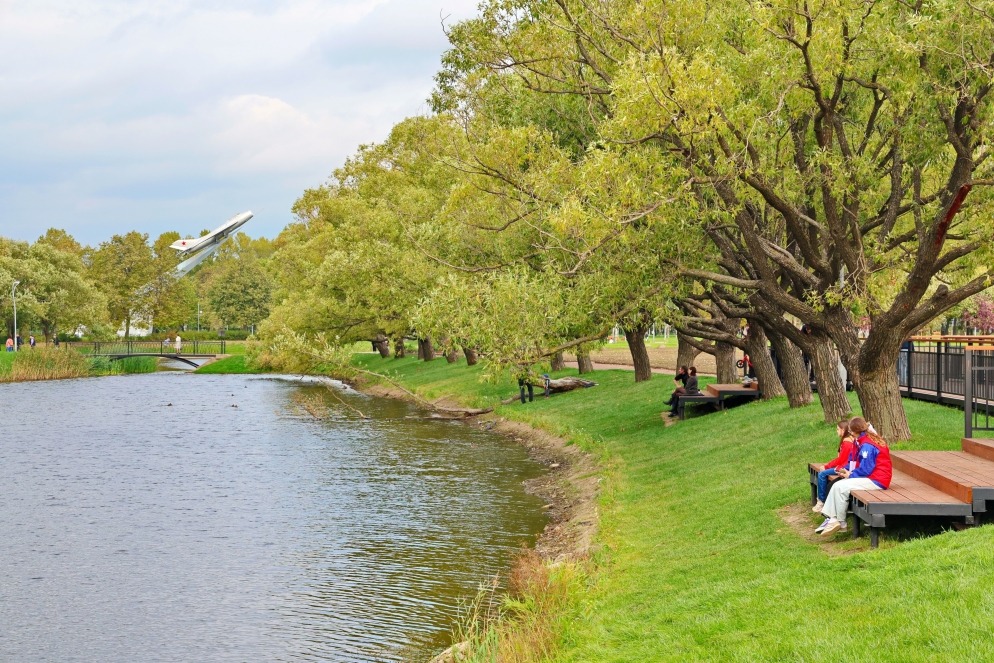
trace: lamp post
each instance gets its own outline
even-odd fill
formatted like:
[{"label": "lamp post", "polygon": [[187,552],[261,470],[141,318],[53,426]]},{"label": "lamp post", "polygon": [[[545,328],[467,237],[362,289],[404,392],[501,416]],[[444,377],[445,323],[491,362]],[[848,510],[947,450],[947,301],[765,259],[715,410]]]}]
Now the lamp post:
[{"label": "lamp post", "polygon": [[201,308],[199,300],[198,301],[198,312],[197,323],[197,327],[198,333],[200,330],[200,324]]},{"label": "lamp post", "polygon": [[17,325],[16,297],[15,292],[16,287],[21,282],[15,279],[12,284],[12,294],[13,310],[14,332],[14,350],[15,352],[19,350],[17,343],[17,338],[18,334]]}]

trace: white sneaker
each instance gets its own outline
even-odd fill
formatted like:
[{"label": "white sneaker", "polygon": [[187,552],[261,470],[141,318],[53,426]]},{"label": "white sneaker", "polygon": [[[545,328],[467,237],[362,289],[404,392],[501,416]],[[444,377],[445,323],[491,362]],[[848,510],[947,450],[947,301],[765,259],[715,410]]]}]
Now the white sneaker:
[{"label": "white sneaker", "polygon": [[822,532],[824,528],[828,525],[831,519],[827,517],[826,517],[822,523],[815,529],[815,533],[818,534]]},{"label": "white sneaker", "polygon": [[839,530],[843,529],[847,526],[844,522],[837,520],[833,518],[829,518],[827,522],[822,529],[821,534],[823,536],[827,535]]},{"label": "white sneaker", "polygon": [[820,501],[817,501],[815,505],[812,507],[812,511],[816,513],[820,513],[824,507],[824,502]]}]

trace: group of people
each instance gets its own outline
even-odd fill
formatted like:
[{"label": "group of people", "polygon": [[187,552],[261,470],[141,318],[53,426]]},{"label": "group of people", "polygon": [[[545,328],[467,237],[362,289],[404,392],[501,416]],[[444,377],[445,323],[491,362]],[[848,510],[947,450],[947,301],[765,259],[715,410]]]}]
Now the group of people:
[{"label": "group of people", "polygon": [[[22,338],[18,333],[16,340],[12,337],[8,336],[6,343],[6,352],[14,352],[16,342],[16,348],[20,349],[22,342]],[[29,346],[33,349],[36,345],[36,340],[34,336],[30,334],[29,339]]]},{"label": "group of people", "polygon": [[853,490],[879,490],[888,488],[892,478],[892,464],[888,445],[861,416],[838,422],[839,448],[837,457],[825,465],[825,469],[817,475],[817,501],[812,510],[825,516],[824,520],[814,531],[824,536],[845,528],[850,496]]}]

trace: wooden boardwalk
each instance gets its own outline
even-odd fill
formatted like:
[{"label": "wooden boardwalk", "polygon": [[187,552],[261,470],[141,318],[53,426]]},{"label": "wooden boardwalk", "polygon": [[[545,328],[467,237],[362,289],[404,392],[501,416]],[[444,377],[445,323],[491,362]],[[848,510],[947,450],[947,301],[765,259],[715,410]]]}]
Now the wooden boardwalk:
[{"label": "wooden boardwalk", "polygon": [[[994,504],[994,440],[974,438],[963,438],[961,451],[892,451],[894,471],[891,485],[888,490],[855,490],[851,496],[851,509],[856,518],[853,536],[859,536],[861,522],[870,527],[871,547],[877,547],[879,531],[887,526],[887,516],[930,516],[953,518],[967,524],[973,524],[983,517]],[[809,471],[813,483],[820,465],[810,464]],[[812,502],[816,499],[812,485]]]}]

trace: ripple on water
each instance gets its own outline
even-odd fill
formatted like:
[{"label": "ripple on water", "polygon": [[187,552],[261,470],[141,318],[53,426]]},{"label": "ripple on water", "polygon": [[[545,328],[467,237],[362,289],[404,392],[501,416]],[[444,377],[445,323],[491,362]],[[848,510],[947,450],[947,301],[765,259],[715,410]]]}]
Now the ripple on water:
[{"label": "ripple on water", "polygon": [[329,398],[330,416],[318,421],[294,405],[293,394],[303,390],[308,398],[325,398],[325,385],[240,376],[162,374],[5,385],[5,424],[0,446],[0,577],[0,660],[119,661],[396,660],[405,646],[444,647],[460,601],[472,595],[481,581],[504,567],[520,544],[531,541],[544,524],[539,501],[524,494],[521,483],[541,470],[517,446],[463,424],[411,418],[411,405],[348,393],[373,420],[361,421]]}]

